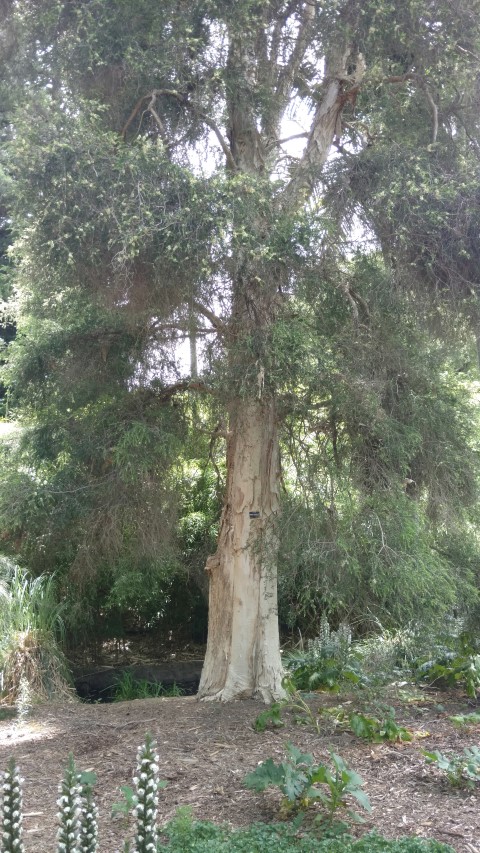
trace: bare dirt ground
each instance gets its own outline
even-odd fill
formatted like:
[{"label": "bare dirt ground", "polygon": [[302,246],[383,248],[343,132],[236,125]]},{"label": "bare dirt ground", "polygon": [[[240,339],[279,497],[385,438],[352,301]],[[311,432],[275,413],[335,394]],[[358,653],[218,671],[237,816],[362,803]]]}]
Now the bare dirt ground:
[{"label": "bare dirt ground", "polygon": [[[480,853],[480,828],[479,790],[453,790],[434,767],[427,765],[420,749],[461,752],[465,746],[480,744],[480,726],[466,730],[454,728],[447,714],[472,711],[462,699],[424,692],[415,702],[396,703],[397,721],[428,737],[416,737],[412,743],[371,745],[326,723],[320,734],[287,718],[286,727],[257,734],[251,724],[264,706],[251,700],[224,705],[198,702],[194,697],[154,699],[100,705],[74,704],[34,706],[28,719],[21,723],[10,720],[0,721],[0,767],[5,767],[9,757],[14,754],[24,778],[25,843],[28,853],[45,853],[55,850],[57,788],[70,750],[81,769],[93,769],[97,775],[96,795],[100,813],[100,849],[105,853],[119,851],[126,831],[121,817],[111,818],[111,803],[121,800],[119,786],[131,783],[137,750],[147,730],[157,739],[160,759],[160,777],[169,783],[161,793],[159,812],[162,822],[172,817],[179,806],[189,805],[196,817],[239,826],[255,821],[273,821],[278,818],[279,795],[273,790],[261,796],[245,789],[241,781],[248,772],[269,755],[279,762],[288,739],[320,760],[327,760],[329,747],[342,756],[363,778],[373,809],[365,824],[354,830],[357,835],[375,828],[389,838],[410,834],[447,842],[459,853]],[[319,696],[312,705],[339,703],[338,698]]]}]

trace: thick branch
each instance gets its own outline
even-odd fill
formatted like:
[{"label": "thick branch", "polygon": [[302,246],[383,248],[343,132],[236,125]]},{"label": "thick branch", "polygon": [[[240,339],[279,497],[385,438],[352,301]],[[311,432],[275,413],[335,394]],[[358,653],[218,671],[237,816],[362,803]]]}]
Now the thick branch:
[{"label": "thick branch", "polygon": [[[162,402],[168,402],[175,394],[187,391],[195,391],[212,394],[215,392],[205,383],[199,380],[194,380],[186,379],[169,386],[154,388],[150,389],[153,396],[158,400]],[[145,391],[146,389],[141,389]]]},{"label": "thick branch", "polygon": [[277,140],[272,141],[267,147],[267,151],[271,149],[282,145],[290,141],[302,138],[308,138],[309,134],[306,132],[302,132],[295,134],[288,137]]},{"label": "thick branch", "polygon": [[325,80],[320,91],[320,95],[304,153],[297,163],[291,179],[284,191],[281,203],[283,207],[295,207],[311,192],[327,159],[335,139],[339,140],[341,129],[341,116],[345,103],[354,104],[365,73],[365,62],[362,53],[356,54],[354,72],[349,74],[346,67],[352,63],[352,49],[347,45],[342,52],[338,50],[332,54],[327,64]]},{"label": "thick branch", "polygon": [[193,300],[191,304],[193,309],[207,318],[212,324],[212,325],[217,332],[222,335],[225,335],[227,331],[227,327],[223,321],[219,318],[209,309],[200,303],[195,300]]}]

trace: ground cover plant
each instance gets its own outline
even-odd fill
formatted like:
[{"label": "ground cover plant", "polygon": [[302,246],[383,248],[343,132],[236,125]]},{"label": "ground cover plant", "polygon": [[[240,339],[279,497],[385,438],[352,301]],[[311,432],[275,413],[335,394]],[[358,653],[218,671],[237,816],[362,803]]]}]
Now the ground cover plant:
[{"label": "ground cover plant", "polygon": [[300,832],[288,824],[257,824],[244,829],[231,830],[208,822],[194,821],[187,816],[183,816],[174,820],[165,828],[166,839],[163,848],[170,853],[230,853],[294,853],[310,853],[314,850],[318,853],[453,853],[453,847],[438,842],[412,838],[395,840],[388,840],[376,834],[369,834],[359,840],[354,840],[346,834],[323,839],[308,832]]},{"label": "ground cover plant", "polygon": [[471,713],[453,715],[449,717],[450,721],[455,725],[461,727],[466,726],[464,727],[480,725],[480,712],[469,712]]},{"label": "ground cover plant", "polygon": [[[188,809],[179,810],[176,818],[160,829],[157,824],[158,793],[165,783],[159,782],[156,744],[148,734],[137,754],[137,770],[133,788],[127,789],[125,807],[117,805],[116,810],[127,816],[132,811],[134,819],[133,842],[125,839],[123,853],[153,853],[164,850],[174,853],[228,853],[232,851],[239,853],[290,853],[317,850],[326,853],[448,853],[453,849],[439,842],[413,838],[387,840],[376,834],[369,834],[359,840],[352,839],[342,826],[335,836],[320,837],[302,828],[299,821],[281,824],[257,824],[238,830],[193,819]],[[334,772],[325,765],[314,766],[312,757],[289,745],[286,764],[276,766],[269,760],[246,777],[247,786],[255,790],[262,790],[269,784],[279,784],[289,804],[303,807],[319,798],[318,784],[326,785],[328,793],[319,796],[330,817],[344,804],[345,794],[352,796],[365,808],[369,808],[368,798],[361,789],[361,780],[338,755],[330,754]],[[71,754],[63,780],[59,787],[57,853],[97,853],[99,849],[97,821],[98,813],[94,799],[95,773],[78,771]],[[2,798],[2,850],[6,853],[29,853],[25,848],[22,821],[22,795],[20,775],[13,757],[3,775]]]}]

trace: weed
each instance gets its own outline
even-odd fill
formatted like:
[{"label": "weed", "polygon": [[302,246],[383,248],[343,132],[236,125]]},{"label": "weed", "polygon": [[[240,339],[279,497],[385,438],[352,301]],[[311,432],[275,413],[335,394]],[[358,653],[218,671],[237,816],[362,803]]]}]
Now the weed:
[{"label": "weed", "polygon": [[453,754],[447,756],[437,751],[432,752],[422,751],[426,758],[427,762],[436,764],[437,766],[445,775],[450,784],[455,787],[466,787],[470,789],[474,788],[476,783],[480,781],[480,748],[474,747],[464,749],[463,754]]},{"label": "weed", "polygon": [[287,756],[285,761],[277,766],[270,757],[244,779],[246,787],[261,792],[271,785],[278,787],[283,795],[283,811],[288,812],[298,812],[315,802],[320,802],[326,809],[329,821],[340,808],[346,808],[345,795],[353,796],[363,808],[370,812],[370,805],[367,795],[361,790],[363,783],[361,777],[349,768],[342,758],[334,753],[330,754],[333,769],[325,764],[315,765],[311,753],[303,753],[290,743],[286,745]]},{"label": "weed", "polygon": [[393,742],[412,741],[412,733],[404,727],[397,724],[395,720],[395,713],[393,708],[389,708],[388,712],[384,718],[380,719],[360,713],[352,713],[349,717],[349,726],[355,735],[365,740],[372,742],[376,742],[389,741]]},{"label": "weed", "polygon": [[274,728],[283,726],[282,711],[286,710],[292,712],[296,723],[306,725],[311,725],[319,734],[320,728],[320,723],[318,714],[311,709],[306,700],[296,688],[292,678],[287,675],[282,681],[282,685],[287,694],[285,699],[274,703],[259,714],[254,723],[255,731],[262,732],[270,727]]}]

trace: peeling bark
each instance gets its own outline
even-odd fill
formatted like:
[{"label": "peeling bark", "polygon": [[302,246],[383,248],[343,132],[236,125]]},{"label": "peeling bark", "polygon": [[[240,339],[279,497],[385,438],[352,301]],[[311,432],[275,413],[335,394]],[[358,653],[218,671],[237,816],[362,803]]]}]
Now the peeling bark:
[{"label": "peeling bark", "polygon": [[283,672],[279,649],[276,564],[277,544],[275,525],[279,504],[280,463],[274,400],[270,399],[237,400],[231,405],[227,453],[227,489],[216,554],[208,559],[206,568],[210,579],[208,646],[198,694],[202,698],[224,701],[253,697],[269,702],[283,695],[282,682]]}]

